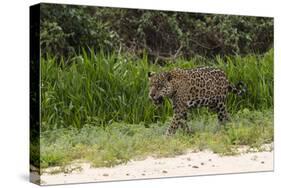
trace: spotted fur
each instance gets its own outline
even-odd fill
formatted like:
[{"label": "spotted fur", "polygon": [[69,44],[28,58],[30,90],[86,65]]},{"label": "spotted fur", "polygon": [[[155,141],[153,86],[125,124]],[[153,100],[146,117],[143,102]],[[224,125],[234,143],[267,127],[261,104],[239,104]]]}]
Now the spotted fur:
[{"label": "spotted fur", "polygon": [[[220,69],[204,67],[186,70],[176,69],[168,72],[158,73],[149,73],[149,97],[153,100],[155,104],[159,104],[163,102],[164,97],[168,97],[172,102],[174,113],[172,122],[165,133],[168,135],[174,134],[178,128],[182,128],[186,129],[185,123],[187,115],[187,109],[195,108],[204,106],[217,113],[219,123],[221,124],[230,119],[229,118],[226,107],[226,97],[228,92],[232,92],[238,95],[242,95],[245,91],[245,87],[242,87],[244,83],[240,82],[235,86],[230,84],[224,72]],[[189,126],[186,131],[190,131]]]}]

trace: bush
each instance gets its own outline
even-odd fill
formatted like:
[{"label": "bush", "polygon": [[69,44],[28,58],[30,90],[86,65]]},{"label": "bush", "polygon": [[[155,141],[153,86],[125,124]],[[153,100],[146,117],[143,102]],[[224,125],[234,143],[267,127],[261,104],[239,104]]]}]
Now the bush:
[{"label": "bush", "polygon": [[162,11],[110,8],[81,6],[63,5],[42,4],[41,9],[41,46],[43,54],[50,53],[54,55],[62,55],[67,56],[81,51],[81,48],[94,48],[98,53],[102,48],[104,52],[119,52],[128,53],[141,58],[145,50],[148,54],[148,58],[157,61],[161,61],[174,60],[179,57],[191,58],[195,56],[214,57],[217,55],[227,55],[257,53],[264,53],[273,47],[273,18],[242,16],[190,13]]},{"label": "bush", "polygon": [[65,5],[47,4],[42,4],[40,10],[41,10],[40,25],[40,39],[41,45],[42,55],[50,54],[67,57],[75,56],[75,53],[79,53],[81,51],[81,47],[87,48],[89,47],[94,48],[97,50],[113,50],[114,45],[118,45],[118,41],[116,41],[115,33],[109,29],[106,22],[101,22],[98,17],[93,15],[89,12],[90,7],[82,6]]}]

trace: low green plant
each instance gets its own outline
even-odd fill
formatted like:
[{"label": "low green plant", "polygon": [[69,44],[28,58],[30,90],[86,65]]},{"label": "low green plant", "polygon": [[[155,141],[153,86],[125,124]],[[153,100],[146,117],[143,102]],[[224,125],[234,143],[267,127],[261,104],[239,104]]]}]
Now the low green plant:
[{"label": "low green plant", "polygon": [[232,121],[228,122],[225,126],[217,129],[218,123],[214,114],[207,114],[200,115],[187,122],[194,130],[194,134],[189,134],[179,131],[173,136],[169,137],[164,136],[165,131],[170,121],[163,123],[159,122],[146,127],[144,124],[136,124],[114,123],[106,127],[94,127],[86,124],[81,130],[73,128],[62,128],[57,130],[45,131],[41,136],[41,155],[40,159],[41,167],[47,167],[67,164],[77,159],[90,161],[94,167],[112,166],[127,162],[133,159],[141,159],[148,156],[161,157],[173,156],[185,153],[188,150],[198,150],[209,149],[221,155],[232,155],[238,153],[237,147],[243,145],[247,145],[253,148],[259,148],[264,144],[273,142],[273,110],[259,111],[254,111],[242,110],[237,113],[232,115]]}]

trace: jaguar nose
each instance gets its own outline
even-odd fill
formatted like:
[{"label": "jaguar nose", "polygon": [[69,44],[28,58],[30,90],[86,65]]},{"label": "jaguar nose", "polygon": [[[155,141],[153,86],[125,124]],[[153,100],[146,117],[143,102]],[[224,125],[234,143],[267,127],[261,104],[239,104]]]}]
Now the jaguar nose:
[{"label": "jaguar nose", "polygon": [[155,95],[156,94],[150,93],[150,98],[154,99]]}]

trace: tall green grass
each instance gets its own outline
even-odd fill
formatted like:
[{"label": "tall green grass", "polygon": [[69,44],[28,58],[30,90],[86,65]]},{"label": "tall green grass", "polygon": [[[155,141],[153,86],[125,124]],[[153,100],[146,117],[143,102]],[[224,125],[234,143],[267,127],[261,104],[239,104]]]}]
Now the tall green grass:
[{"label": "tall green grass", "polygon": [[253,109],[265,109],[273,107],[273,97],[274,89],[273,91],[274,80],[273,76],[274,72],[274,67],[273,50],[271,50],[262,56],[251,55],[244,57],[239,56],[231,57],[227,57],[227,63],[225,63],[219,58],[216,59],[220,67],[225,70],[229,80],[234,83],[235,83],[239,80],[243,81],[247,87],[247,91],[244,97],[239,97],[234,95],[230,96],[229,101],[229,105],[233,111],[237,111],[241,107]]},{"label": "tall green grass", "polygon": [[42,98],[41,108],[42,114],[42,129],[45,130],[62,127],[75,127],[80,128],[84,125],[89,124],[98,126],[108,124],[115,120],[117,122],[122,121],[136,123],[143,121],[148,123],[160,119],[164,120],[168,115],[168,107],[157,110],[155,108],[148,98],[148,89],[147,85],[148,81],[146,75],[149,67],[146,58],[134,61],[115,55],[107,56],[103,54],[95,55],[93,52],[90,56],[85,54],[77,57],[69,66],[63,62],[58,63],[55,58],[42,59],[41,64],[41,78],[42,84],[41,88]]},{"label": "tall green grass", "polygon": [[41,58],[41,113],[42,131],[50,130],[65,127],[70,127],[81,128],[86,125],[101,126],[110,124],[113,122],[123,122],[136,124],[142,122],[146,125],[159,120],[163,122],[172,114],[171,105],[167,100],[162,107],[155,107],[148,97],[148,85],[147,72],[150,70],[159,72],[171,69],[175,67],[190,68],[199,66],[210,65],[215,67],[219,67],[226,71],[229,80],[235,83],[241,80],[247,85],[248,91],[244,97],[237,97],[231,94],[228,96],[228,108],[230,112],[235,112],[242,108],[255,109],[265,109],[273,107],[273,50],[271,50],[262,56],[255,55],[228,57],[224,61],[219,57],[209,62],[201,62],[195,59],[189,61],[181,59],[172,64],[167,64],[166,66],[150,65],[145,55],[142,59],[134,59],[115,54],[107,55],[100,53],[95,55],[94,51],[89,55],[84,53],[73,59],[71,63],[67,63],[62,60],[58,63],[56,58],[53,57]]}]

